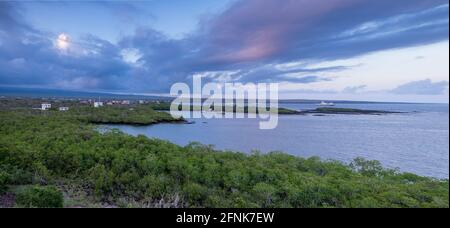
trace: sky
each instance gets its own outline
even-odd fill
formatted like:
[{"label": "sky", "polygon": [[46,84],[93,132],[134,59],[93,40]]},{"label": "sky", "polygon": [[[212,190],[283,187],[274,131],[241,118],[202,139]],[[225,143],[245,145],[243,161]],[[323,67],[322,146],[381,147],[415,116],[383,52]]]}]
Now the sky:
[{"label": "sky", "polygon": [[51,88],[72,90],[145,94],[168,94],[173,83],[182,82],[190,83],[194,75],[202,75],[205,82],[268,83],[280,83],[280,97],[294,99],[350,100],[383,101],[428,102],[449,102],[449,0],[282,0],[188,0],[108,1],[10,1],[0,0],[0,86],[35,88]]}]

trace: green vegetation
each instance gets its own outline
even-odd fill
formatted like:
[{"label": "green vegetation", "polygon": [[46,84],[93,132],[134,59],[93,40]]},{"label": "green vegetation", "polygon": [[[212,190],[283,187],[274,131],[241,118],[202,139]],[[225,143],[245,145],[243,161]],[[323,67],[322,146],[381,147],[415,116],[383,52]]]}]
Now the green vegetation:
[{"label": "green vegetation", "polygon": [[170,111],[171,105],[171,103],[167,102],[158,102],[160,103],[155,103],[149,104],[149,107],[153,109],[153,110],[162,111]]},{"label": "green vegetation", "polygon": [[[100,133],[92,123],[109,123],[114,122],[149,123],[162,120],[155,111],[145,120],[138,118],[145,111],[107,108],[103,109],[77,109],[66,112],[47,112],[20,110],[0,110],[0,188],[6,193],[19,195],[16,206],[53,207],[60,206],[59,193],[52,188],[32,187],[22,193],[15,189],[21,186],[37,185],[42,186],[55,186],[64,193],[64,206],[91,207],[268,207],[449,207],[449,180],[437,180],[385,169],[377,162],[357,159],[350,166],[334,161],[322,161],[317,158],[304,159],[280,153],[271,153],[266,155],[216,151],[211,147],[197,144],[181,147],[165,141],[147,138],[143,136],[133,137],[115,130]],[[44,194],[44,202],[35,201]]]},{"label": "green vegetation", "polygon": [[297,115],[302,113],[298,111],[285,108],[279,108],[278,110],[278,114],[283,115]]},{"label": "green vegetation", "polygon": [[3,194],[7,189],[7,184],[9,181],[8,174],[2,170],[0,170],[0,194]]},{"label": "green vegetation", "polygon": [[82,121],[91,123],[100,124],[121,124],[144,125],[148,125],[165,122],[183,122],[183,119],[174,119],[169,113],[163,112],[159,112],[154,110],[149,106],[123,107],[109,107],[105,106],[100,108],[84,107],[72,110],[68,112],[70,116]]},{"label": "green vegetation", "polygon": [[[0,110],[20,111],[36,115],[47,115],[63,117],[68,120],[76,119],[83,122],[97,124],[119,124],[142,125],[148,125],[167,122],[184,122],[184,118],[174,119],[168,112],[159,112],[159,109],[153,109],[152,104],[146,105],[124,105],[106,106],[95,108],[90,104],[82,104],[76,101],[66,100],[54,100],[50,101],[39,99],[0,99]],[[40,109],[42,103],[52,103],[52,107],[50,110],[43,112]],[[58,111],[58,107],[69,107],[70,111],[60,112]]]},{"label": "green vegetation", "polygon": [[47,208],[59,208],[63,207],[63,195],[56,187],[52,186],[28,186],[18,191],[17,196],[17,205],[21,207],[26,207]]}]

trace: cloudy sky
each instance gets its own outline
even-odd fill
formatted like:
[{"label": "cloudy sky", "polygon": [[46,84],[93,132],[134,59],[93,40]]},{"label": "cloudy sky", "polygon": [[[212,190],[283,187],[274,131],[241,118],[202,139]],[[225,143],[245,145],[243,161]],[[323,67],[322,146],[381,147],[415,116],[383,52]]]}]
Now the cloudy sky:
[{"label": "cloudy sky", "polygon": [[432,102],[449,102],[449,0],[210,0],[86,1],[50,1],[40,2],[0,0],[0,86],[68,89],[73,90],[136,93],[168,93],[171,85],[177,82],[191,82],[194,75],[203,75],[206,81],[251,83],[268,82],[280,82],[281,98]]}]

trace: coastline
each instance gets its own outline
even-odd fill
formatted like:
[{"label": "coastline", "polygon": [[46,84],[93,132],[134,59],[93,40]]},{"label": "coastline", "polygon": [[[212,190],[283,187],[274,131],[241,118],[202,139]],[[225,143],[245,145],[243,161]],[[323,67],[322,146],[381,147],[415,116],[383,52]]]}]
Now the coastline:
[{"label": "coastline", "polygon": [[[299,207],[448,207],[448,179],[443,180],[425,177],[384,168],[380,162],[357,158],[351,163],[323,160],[317,157],[306,158],[279,152],[264,154],[257,153],[249,154],[217,150],[210,146],[195,143],[184,146],[179,146],[164,140],[138,136],[131,136],[122,132],[114,131],[103,133],[96,131],[90,121],[102,118],[118,118],[111,109],[91,109],[88,115],[78,116],[77,109],[71,112],[12,110],[0,110],[0,165],[2,169],[0,173],[0,198],[12,199],[21,194],[20,189],[24,189],[54,191],[64,193],[63,207],[123,207],[127,205],[134,207],[158,207],[158,201],[172,202],[173,197],[178,199],[177,203],[169,203],[170,207],[217,207],[225,205],[232,208],[253,207],[257,208],[286,206]],[[128,123],[139,120],[142,110],[118,108],[118,112],[127,114],[118,116]],[[164,122],[160,113],[152,112],[154,119]],[[266,197],[274,200],[267,204]],[[318,187],[323,194],[316,194]],[[414,194],[409,193],[411,188],[415,189]],[[9,202],[8,206],[19,202]],[[348,195],[349,191],[358,193]],[[16,207],[27,207],[20,204]],[[382,197],[389,194],[390,198]]]}]

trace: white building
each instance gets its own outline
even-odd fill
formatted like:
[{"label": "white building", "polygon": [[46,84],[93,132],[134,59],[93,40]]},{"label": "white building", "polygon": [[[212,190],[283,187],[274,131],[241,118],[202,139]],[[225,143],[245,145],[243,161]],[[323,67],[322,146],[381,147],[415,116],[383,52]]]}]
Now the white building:
[{"label": "white building", "polygon": [[103,102],[94,102],[94,107],[97,108],[102,107],[104,105]]},{"label": "white building", "polygon": [[59,107],[59,111],[69,111],[69,107]]},{"label": "white building", "polygon": [[45,111],[46,110],[51,109],[51,104],[47,103],[43,103],[42,105],[41,103],[41,110]]}]

